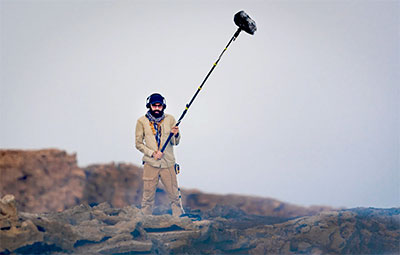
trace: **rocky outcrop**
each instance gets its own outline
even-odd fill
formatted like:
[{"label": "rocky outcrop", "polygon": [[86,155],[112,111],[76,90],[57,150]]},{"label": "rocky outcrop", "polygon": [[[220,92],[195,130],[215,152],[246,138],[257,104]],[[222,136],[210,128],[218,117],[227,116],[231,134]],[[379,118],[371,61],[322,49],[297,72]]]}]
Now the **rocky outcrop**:
[{"label": "rocky outcrop", "polygon": [[182,192],[184,199],[184,203],[187,207],[204,211],[212,209],[217,205],[222,205],[233,206],[242,210],[249,214],[280,217],[292,217],[312,215],[319,213],[319,212],[333,210],[333,207],[323,206],[318,206],[304,207],[282,202],[274,199],[251,196],[237,195],[220,195],[203,193],[197,190],[192,189],[190,190],[184,189]]},{"label": "rocky outcrop", "polygon": [[245,233],[250,238],[263,237],[254,242],[255,248],[251,250],[251,254],[263,254],[267,253],[292,254],[304,253],[309,254],[396,254],[400,253],[400,208],[390,209],[360,208],[329,212],[325,212],[312,216],[299,218],[286,222],[269,226],[258,227],[246,230]]},{"label": "rocky outcrop", "polygon": [[102,164],[91,165],[83,169],[86,175],[86,184],[83,193],[83,201],[90,205],[95,205],[106,201],[116,207],[123,207],[129,205],[139,205],[141,201],[143,184],[142,179],[143,170],[141,169],[129,164],[116,164],[113,163],[100,165]]},{"label": "rocky outcrop", "polygon": [[13,150],[0,150],[0,195],[13,194],[17,199],[19,208],[25,211],[37,212],[54,211],[61,211],[65,209],[81,203],[86,179],[84,171],[77,166],[76,155],[70,155],[63,151],[52,149],[46,150],[31,151]]},{"label": "rocky outcrop", "polygon": [[[60,211],[81,204],[85,204],[93,206],[106,201],[115,207],[122,207],[130,205],[139,205],[142,193],[142,168],[129,164],[96,164],[81,168],[77,166],[76,154],[69,155],[64,151],[54,149],[45,150],[0,150],[0,195],[13,194],[18,202],[16,207],[22,211],[38,213]],[[196,190],[182,189],[182,198],[184,207],[188,210],[208,211],[218,205],[233,206],[242,210],[248,214],[276,217],[293,217],[311,215],[324,211],[332,210],[332,208],[320,206],[312,207],[303,207],[281,202],[275,199],[235,195],[223,195],[207,194]],[[156,214],[164,212],[168,209],[168,200],[161,183],[157,189],[156,200]]]},{"label": "rocky outcrop", "polygon": [[17,206],[20,210],[39,213],[42,212],[61,211],[82,203],[87,204],[98,204],[106,201],[115,206],[121,207],[133,204],[138,204],[141,198],[142,186],[142,169],[129,164],[116,164],[92,165],[82,169],[77,164],[76,154],[68,154],[64,151],[53,149],[47,149],[45,150],[0,150],[0,195],[9,194],[13,194],[16,198],[18,202]]},{"label": "rocky outcrop", "polygon": [[130,206],[115,208],[106,202],[95,206],[81,205],[59,212],[37,214],[17,212],[14,197],[9,195],[0,200],[0,254],[14,253],[19,254],[156,254],[398,254],[400,238],[400,208],[388,209],[361,208],[320,213],[316,215],[287,220],[289,219],[249,215],[237,208],[220,205],[204,213],[205,220],[192,222],[188,217],[178,218],[170,215],[144,216],[138,208]]}]

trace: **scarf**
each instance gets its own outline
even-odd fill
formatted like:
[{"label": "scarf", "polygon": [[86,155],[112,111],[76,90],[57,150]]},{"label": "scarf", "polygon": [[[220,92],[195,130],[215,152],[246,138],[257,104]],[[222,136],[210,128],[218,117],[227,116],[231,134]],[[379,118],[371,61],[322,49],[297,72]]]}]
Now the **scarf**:
[{"label": "scarf", "polygon": [[156,140],[157,141],[158,149],[160,149],[161,143],[161,124],[163,121],[165,117],[164,113],[161,117],[158,118],[154,117],[149,110],[146,114],[146,116],[149,120],[150,122],[150,126],[152,130]]}]

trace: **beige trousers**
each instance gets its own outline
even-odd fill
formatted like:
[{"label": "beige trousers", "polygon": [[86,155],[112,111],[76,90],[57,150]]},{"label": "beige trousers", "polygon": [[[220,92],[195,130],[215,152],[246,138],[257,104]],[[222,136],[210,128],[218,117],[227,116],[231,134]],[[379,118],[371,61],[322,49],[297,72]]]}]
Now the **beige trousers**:
[{"label": "beige trousers", "polygon": [[146,164],[144,165],[143,180],[144,184],[143,189],[142,208],[142,212],[146,215],[151,215],[153,211],[156,189],[159,179],[160,178],[166,190],[169,199],[171,204],[172,214],[175,216],[180,216],[182,213],[179,202],[178,188],[176,174],[173,166],[168,168],[156,168]]}]

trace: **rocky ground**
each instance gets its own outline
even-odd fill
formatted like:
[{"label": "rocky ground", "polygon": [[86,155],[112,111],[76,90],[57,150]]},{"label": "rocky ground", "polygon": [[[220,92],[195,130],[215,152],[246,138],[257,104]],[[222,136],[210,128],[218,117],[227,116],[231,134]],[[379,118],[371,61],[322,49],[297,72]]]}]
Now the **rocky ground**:
[{"label": "rocky ground", "polygon": [[117,164],[93,165],[82,168],[77,166],[76,156],[59,150],[22,151],[18,150],[0,150],[0,241],[0,254],[262,254],[400,254],[400,208],[384,209],[370,208],[336,209],[323,206],[303,207],[281,202],[273,199],[233,195],[223,195],[207,194],[194,190],[183,190],[183,203],[186,210],[201,216],[201,220],[195,221],[187,217],[171,217],[162,185],[157,191],[157,205],[154,216],[144,216],[138,208],[142,190],[142,169],[129,164]]},{"label": "rocky ground", "polygon": [[153,254],[398,254],[400,238],[400,209],[385,209],[363,208],[325,212],[312,216],[300,217],[293,219],[249,215],[237,208],[225,206],[217,206],[212,210],[203,213],[203,221],[193,221],[187,217],[174,217],[168,214],[148,216],[144,216],[138,208],[130,206],[115,208],[106,203],[91,207],[87,205],[76,206],[61,212],[35,214],[22,212],[18,213],[13,195],[6,195],[0,202],[0,254]]}]

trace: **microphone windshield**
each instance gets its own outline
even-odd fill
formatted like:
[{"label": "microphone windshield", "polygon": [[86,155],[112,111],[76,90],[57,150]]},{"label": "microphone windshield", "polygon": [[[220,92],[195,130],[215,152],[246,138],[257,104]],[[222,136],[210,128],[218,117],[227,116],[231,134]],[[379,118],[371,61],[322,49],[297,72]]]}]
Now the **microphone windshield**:
[{"label": "microphone windshield", "polygon": [[250,18],[248,14],[247,15],[244,11],[240,11],[234,15],[234,21],[237,26],[241,29],[250,34],[253,35],[257,29],[255,21]]}]

